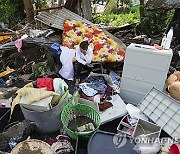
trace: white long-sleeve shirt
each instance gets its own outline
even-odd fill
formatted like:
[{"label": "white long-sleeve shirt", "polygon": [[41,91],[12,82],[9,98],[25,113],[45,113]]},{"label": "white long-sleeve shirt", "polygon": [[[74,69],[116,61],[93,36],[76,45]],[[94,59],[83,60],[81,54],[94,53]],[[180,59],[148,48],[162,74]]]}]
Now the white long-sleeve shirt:
[{"label": "white long-sleeve shirt", "polygon": [[75,51],[76,50],[72,49],[67,48],[69,47],[61,46],[61,50],[62,50],[60,57],[60,62],[62,63],[62,67],[59,71],[59,74],[64,78],[68,80],[73,80],[74,78],[74,71],[73,64],[73,60],[75,56]]},{"label": "white long-sleeve shirt", "polygon": [[84,65],[87,63],[91,63],[93,55],[93,49],[92,48],[88,48],[87,52],[86,50],[86,55],[85,55],[80,51],[80,47],[79,46],[76,50],[76,60],[80,63]]}]

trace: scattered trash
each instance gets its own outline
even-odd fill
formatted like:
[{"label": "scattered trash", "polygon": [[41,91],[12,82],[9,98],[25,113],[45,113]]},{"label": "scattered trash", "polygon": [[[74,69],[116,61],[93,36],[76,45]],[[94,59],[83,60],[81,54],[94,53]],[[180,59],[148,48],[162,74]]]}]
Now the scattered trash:
[{"label": "scattered trash", "polygon": [[0,150],[6,151],[11,149],[14,148],[15,145],[20,142],[26,139],[27,139],[28,136],[35,130],[36,124],[32,122],[25,120],[24,121],[17,123],[16,123],[8,128],[8,129],[3,131],[2,134],[0,134],[2,138],[0,141],[0,145],[1,149]]},{"label": "scattered trash", "polygon": [[42,36],[40,35],[45,35],[45,37],[49,36],[51,34],[55,32],[51,29],[44,30],[40,30],[36,29],[37,30],[30,29],[29,32],[30,37],[34,38],[37,37]]},{"label": "scattered trash", "polygon": [[[13,154],[20,153],[55,153],[59,154],[64,153],[70,153],[74,151],[70,138],[75,139],[78,137],[77,142],[82,137],[91,135],[87,149],[87,140],[85,144],[86,153],[92,154],[101,153],[140,153],[145,154],[158,153],[160,149],[160,145],[155,143],[149,144],[137,144],[135,145],[132,138],[137,138],[146,140],[148,138],[160,138],[160,134],[162,129],[173,139],[180,135],[179,113],[180,79],[179,71],[180,67],[180,49],[178,43],[172,38],[176,29],[171,28],[167,35],[161,41],[160,34],[151,38],[145,35],[136,34],[133,24],[116,28],[110,27],[108,31],[115,34],[111,34],[78,15],[62,7],[60,10],[51,13],[44,11],[40,13],[36,16],[36,20],[44,24],[49,26],[49,28],[36,28],[36,25],[21,25],[22,29],[18,30],[8,30],[6,25],[0,22],[0,26],[5,29],[6,34],[0,37],[0,43],[4,43],[0,47],[0,75],[0,99],[0,118],[0,150],[10,152]],[[58,72],[65,79],[73,81],[74,78],[73,65],[75,54],[75,49],[64,50],[67,46],[76,48],[81,39],[89,40],[90,44],[94,47],[94,53],[93,61],[98,62],[101,66],[102,73],[104,73],[102,61],[111,62],[121,61],[122,66],[120,73],[115,70],[108,72],[112,69],[105,69],[110,75],[92,73],[81,83],[73,84],[75,93],[72,98],[68,91],[71,85],[66,83],[63,79],[57,78]],[[33,139],[27,139],[35,129],[37,134],[42,133],[54,133],[63,128],[69,136],[59,135],[54,139],[49,140],[50,147],[45,141]],[[117,128],[118,134],[99,131],[95,132],[101,125],[114,120],[118,118],[122,118]],[[20,108],[26,120],[21,122],[13,123],[9,106],[13,111],[15,104],[20,104]],[[160,150],[163,152],[168,151],[172,154],[179,153],[179,144],[167,144]],[[167,76],[167,73],[169,77],[167,81],[167,90],[176,101],[162,93]],[[18,81],[23,82],[35,81],[19,89],[19,86],[13,87]],[[115,36],[121,39],[128,45],[131,43],[139,43],[129,45],[125,55],[126,46],[119,40]],[[12,96],[8,99],[4,99],[6,94],[15,92],[17,90],[16,94]],[[123,67],[122,79],[119,75],[122,72]],[[172,50],[169,48],[172,41]],[[95,65],[90,65],[96,70]],[[139,8],[136,6],[131,10]],[[86,16],[90,16],[88,15],[86,9]],[[14,69],[6,69],[10,67]],[[136,107],[131,104],[138,105]],[[108,125],[108,129],[112,126]]]},{"label": "scattered trash", "polygon": [[22,46],[22,39],[19,39],[15,41],[15,45],[19,53],[23,51],[21,50]]}]

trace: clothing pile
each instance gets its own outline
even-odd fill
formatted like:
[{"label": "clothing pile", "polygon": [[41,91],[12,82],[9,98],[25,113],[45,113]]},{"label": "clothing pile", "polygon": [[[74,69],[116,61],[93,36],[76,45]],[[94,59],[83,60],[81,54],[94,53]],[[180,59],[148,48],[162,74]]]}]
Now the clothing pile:
[{"label": "clothing pile", "polygon": [[103,111],[113,106],[114,105],[110,102],[112,93],[114,92],[112,87],[109,86],[105,80],[103,76],[91,76],[87,78],[79,85],[80,91],[80,96],[85,99],[98,103],[99,109],[101,111]]},{"label": "clothing pile", "polygon": [[[39,78],[35,81],[37,82],[30,83],[26,85],[22,88],[17,91],[17,95],[13,101],[12,103],[11,112],[12,112],[16,104],[23,103],[29,105],[33,105],[31,104],[43,107],[42,106],[50,105],[51,107],[57,105],[59,99],[57,98],[61,98],[65,93],[68,89],[68,86],[65,81],[60,78],[54,78],[56,79],[48,78]],[[45,105],[45,102],[39,102],[49,97],[51,97],[50,101],[49,103]]]}]

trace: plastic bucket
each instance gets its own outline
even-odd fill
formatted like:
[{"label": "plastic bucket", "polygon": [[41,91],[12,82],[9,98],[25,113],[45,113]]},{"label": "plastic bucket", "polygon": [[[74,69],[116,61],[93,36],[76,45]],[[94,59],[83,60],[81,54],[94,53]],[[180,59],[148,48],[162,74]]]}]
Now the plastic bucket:
[{"label": "plastic bucket", "polygon": [[180,144],[173,144],[172,146],[171,144],[170,151],[169,149],[170,154],[180,154]]},{"label": "plastic bucket", "polygon": [[[78,136],[88,136],[90,135],[99,128],[100,124],[100,116],[98,112],[91,107],[83,104],[81,104],[73,105],[70,101],[64,108],[61,114],[61,120],[66,131],[69,136],[73,139],[77,139]],[[95,125],[95,130],[91,131],[81,132],[75,132],[71,130],[68,128],[69,122],[73,120],[74,119],[74,115],[79,116],[85,116],[89,118],[91,118]]]},{"label": "plastic bucket", "polygon": [[37,127],[36,131],[40,133],[52,133],[58,131],[61,127],[62,129],[62,124],[60,120],[59,119],[60,114],[65,105],[67,104],[68,100],[68,94],[67,94],[63,101],[51,109],[47,111],[36,111],[30,110],[20,105],[21,107],[21,109],[25,118],[26,119],[31,121],[36,122],[37,126]]},{"label": "plastic bucket", "polygon": [[49,144],[43,141],[35,139],[29,139],[31,140],[26,140],[22,142],[21,142],[14,147],[11,152],[11,154],[23,154],[21,153],[26,154],[30,153],[33,154],[31,153],[38,154],[54,154],[54,153]]}]

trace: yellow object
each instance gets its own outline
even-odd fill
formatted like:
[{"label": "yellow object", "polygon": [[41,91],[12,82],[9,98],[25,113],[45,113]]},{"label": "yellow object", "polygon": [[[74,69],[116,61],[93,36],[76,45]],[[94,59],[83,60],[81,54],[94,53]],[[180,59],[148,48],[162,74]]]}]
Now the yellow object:
[{"label": "yellow object", "polygon": [[11,109],[11,113],[12,113],[14,108],[17,103],[18,105],[22,97],[25,97],[27,104],[33,104],[31,103],[36,102],[42,99],[46,98],[50,96],[53,96],[51,103],[52,104],[58,99],[60,95],[57,93],[51,91],[47,91],[43,89],[35,88],[34,89],[32,83],[30,83],[26,85],[23,88],[19,89],[16,93],[18,94],[15,98],[12,103]]},{"label": "yellow object", "polygon": [[14,69],[8,69],[8,70],[1,73],[0,72],[0,77],[6,76],[6,75],[11,73],[15,71]]},{"label": "yellow object", "polygon": [[0,36],[0,42],[6,40],[10,38],[10,36]]}]

